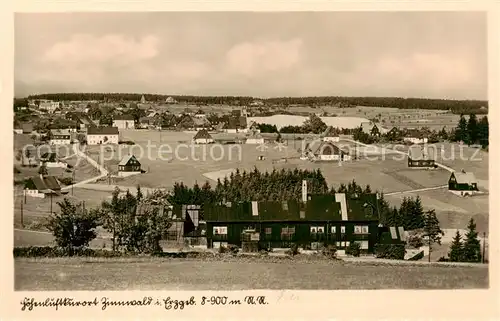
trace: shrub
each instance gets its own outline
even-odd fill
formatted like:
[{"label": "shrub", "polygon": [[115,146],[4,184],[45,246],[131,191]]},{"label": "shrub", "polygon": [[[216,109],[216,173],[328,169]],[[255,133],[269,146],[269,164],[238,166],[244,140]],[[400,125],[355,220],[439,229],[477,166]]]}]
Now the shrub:
[{"label": "shrub", "polygon": [[57,179],[63,184],[66,185],[72,185],[73,183],[73,179],[70,177],[61,177]]},{"label": "shrub", "polygon": [[421,260],[424,256],[424,251],[419,252],[417,255],[415,255],[414,257],[407,259],[410,261],[416,261]]},{"label": "shrub", "polygon": [[422,238],[420,235],[414,234],[410,234],[408,237],[407,241],[408,245],[415,248],[419,248],[424,245],[423,242]]},{"label": "shrub", "polygon": [[322,255],[331,259],[335,259],[336,258],[337,250],[336,246],[331,244],[324,247],[323,247],[322,251]]},{"label": "shrub", "polygon": [[299,254],[298,245],[294,243],[285,253],[286,254],[291,256],[295,256],[295,255]]},{"label": "shrub", "polygon": [[222,245],[218,248],[218,252],[222,254],[225,253],[227,253],[229,251],[228,248]]},{"label": "shrub", "polygon": [[236,255],[239,251],[239,247],[235,245],[231,244],[229,244],[227,248],[230,253],[234,255]]},{"label": "shrub", "polygon": [[405,245],[403,244],[376,244],[375,247],[375,254],[377,258],[392,259],[403,260],[406,251],[405,249]]},{"label": "shrub", "polygon": [[449,262],[450,261],[449,258],[447,258],[443,256],[439,258],[438,261],[439,262]]},{"label": "shrub", "polygon": [[360,255],[360,244],[356,242],[351,242],[350,244],[347,248],[345,252],[347,255],[351,255],[355,257],[359,257]]},{"label": "shrub", "polygon": [[[31,246],[27,247],[15,247],[13,251],[14,257],[61,257],[68,256],[68,252],[67,249],[59,247],[41,246]],[[78,249],[74,249],[72,256],[89,257],[115,257],[124,256],[125,253],[108,251],[108,250],[99,249],[80,248]]]}]

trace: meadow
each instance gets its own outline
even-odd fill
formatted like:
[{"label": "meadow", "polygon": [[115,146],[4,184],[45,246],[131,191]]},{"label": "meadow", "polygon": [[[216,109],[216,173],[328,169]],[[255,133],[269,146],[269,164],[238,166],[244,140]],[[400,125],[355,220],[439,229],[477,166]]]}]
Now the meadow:
[{"label": "meadow", "polygon": [[362,262],[329,261],[324,259],[311,261],[282,258],[277,260],[271,259],[262,260],[254,259],[247,260],[218,258],[213,260],[189,259],[141,258],[100,259],[84,258],[45,258],[39,259],[17,258],[14,262],[15,277],[14,282],[16,291],[59,291],[146,290],[241,290],[272,289],[309,290],[412,289],[467,289],[488,288],[488,265],[480,265],[476,267],[436,265],[398,265]]}]

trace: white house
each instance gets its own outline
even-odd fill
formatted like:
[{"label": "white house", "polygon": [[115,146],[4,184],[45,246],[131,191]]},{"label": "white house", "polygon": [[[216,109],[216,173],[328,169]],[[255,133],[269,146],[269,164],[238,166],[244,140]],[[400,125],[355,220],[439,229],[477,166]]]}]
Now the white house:
[{"label": "white house", "polygon": [[199,130],[195,136],[193,138],[193,142],[196,144],[209,144],[214,143],[214,140],[207,130],[203,129],[201,130]]},{"label": "white house", "polygon": [[426,134],[425,134],[421,131],[414,129],[408,129],[406,132],[405,136],[403,139],[404,142],[414,144],[424,144],[428,142],[428,139]]},{"label": "white house", "polygon": [[178,102],[172,97],[168,97],[165,101],[165,103],[170,104],[175,104]]},{"label": "white house", "polygon": [[261,145],[265,142],[263,137],[262,137],[260,133],[256,132],[251,132],[251,133],[249,136],[246,140],[246,144],[254,144]]},{"label": "white house", "polygon": [[24,190],[25,195],[33,197],[44,198],[48,195],[60,195],[65,193],[61,191],[60,184],[56,177],[52,176],[45,176],[39,175],[41,176],[35,176],[30,178],[25,181]]},{"label": "white house", "polygon": [[113,127],[117,127],[119,129],[134,129],[135,127],[135,123],[134,118],[130,115],[119,115],[121,116],[116,116],[114,120],[113,121]]},{"label": "white house", "polygon": [[339,147],[330,142],[323,141],[316,147],[307,147],[307,151],[311,159],[317,161],[347,161],[351,160],[351,158],[346,151],[341,150]]},{"label": "white house", "polygon": [[44,165],[48,168],[67,168],[68,164],[59,160],[55,152],[48,152],[43,154],[40,158],[40,163],[39,161],[40,166]]},{"label": "white house", "polygon": [[117,127],[89,127],[87,131],[87,145],[112,144],[118,144],[119,140],[119,131]]}]

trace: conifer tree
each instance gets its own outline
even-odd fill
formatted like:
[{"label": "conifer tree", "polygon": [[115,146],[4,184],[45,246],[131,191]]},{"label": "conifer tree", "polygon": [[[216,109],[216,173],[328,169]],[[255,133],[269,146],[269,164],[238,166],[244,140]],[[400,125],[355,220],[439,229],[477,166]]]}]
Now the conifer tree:
[{"label": "conifer tree", "polygon": [[461,262],[463,259],[463,246],[461,236],[458,230],[457,230],[455,235],[450,246],[450,250],[448,254],[450,261],[455,262]]},{"label": "conifer tree", "polygon": [[474,144],[477,142],[478,136],[478,125],[477,118],[475,114],[471,114],[468,121],[467,126],[467,136],[468,140],[467,141],[468,145]]},{"label": "conifer tree", "polygon": [[425,213],[424,218],[423,227],[424,231],[423,236],[427,241],[429,248],[429,254],[428,259],[430,263],[431,260],[432,246],[434,243],[441,244],[441,238],[444,234],[440,227],[439,221],[436,215],[435,210],[430,210]]},{"label": "conifer tree", "polygon": [[467,121],[462,113],[460,116],[460,119],[457,127],[455,130],[455,141],[460,141],[467,142]]},{"label": "conifer tree", "polygon": [[468,225],[468,230],[466,234],[465,233],[465,238],[463,244],[463,258],[465,262],[481,262],[481,247],[480,242],[478,237],[478,233],[476,229],[476,225],[473,219],[471,218]]}]

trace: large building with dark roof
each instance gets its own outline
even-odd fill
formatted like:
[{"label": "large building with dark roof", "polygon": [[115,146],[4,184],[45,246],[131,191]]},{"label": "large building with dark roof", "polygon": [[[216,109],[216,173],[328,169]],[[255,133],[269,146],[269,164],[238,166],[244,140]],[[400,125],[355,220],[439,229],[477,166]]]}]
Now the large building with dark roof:
[{"label": "large building with dark roof", "polygon": [[247,231],[253,231],[255,240],[259,243],[260,247],[273,248],[285,248],[295,244],[305,248],[315,249],[324,244],[333,244],[340,250],[347,249],[352,242],[358,242],[363,253],[372,253],[379,236],[379,200],[376,194],[368,194],[360,196],[348,196],[342,193],[331,195],[309,195],[307,202],[293,201],[274,201],[233,203],[204,206],[204,219],[207,228],[206,233],[208,247],[216,247],[231,244],[242,246],[242,235]]}]

